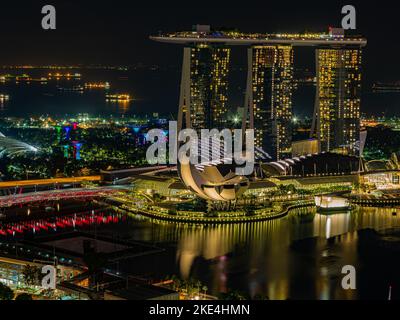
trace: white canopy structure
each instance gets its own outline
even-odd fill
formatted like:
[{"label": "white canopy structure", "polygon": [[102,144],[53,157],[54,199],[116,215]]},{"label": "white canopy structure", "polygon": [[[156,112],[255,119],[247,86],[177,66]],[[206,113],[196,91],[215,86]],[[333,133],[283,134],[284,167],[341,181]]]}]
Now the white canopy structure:
[{"label": "white canopy structure", "polygon": [[28,144],[6,136],[0,132],[0,158],[4,157],[5,155],[14,156],[25,153],[32,152],[36,152],[39,150],[38,149]]}]

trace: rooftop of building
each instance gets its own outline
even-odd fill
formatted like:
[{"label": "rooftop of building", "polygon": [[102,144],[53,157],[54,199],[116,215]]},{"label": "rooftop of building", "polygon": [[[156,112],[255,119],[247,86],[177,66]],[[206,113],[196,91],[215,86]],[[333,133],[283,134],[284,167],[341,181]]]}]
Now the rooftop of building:
[{"label": "rooftop of building", "polygon": [[355,156],[341,154],[328,152],[321,152],[323,153],[310,154],[303,156],[266,163],[261,165],[263,169],[269,176],[292,176],[296,177],[319,176],[323,176],[340,175],[356,173],[360,170],[360,158]]},{"label": "rooftop of building", "polygon": [[157,299],[178,300],[179,296],[179,293],[170,289],[149,283],[147,280],[126,275],[119,275],[107,272],[104,272],[101,277],[100,276],[96,285],[90,282],[90,272],[84,272],[71,279],[60,283],[57,288],[69,293],[73,293],[86,298],[98,300],[98,299],[111,300],[153,300]]},{"label": "rooftop of building", "polygon": [[193,31],[186,31],[166,33],[161,33],[156,36],[150,36],[150,39],[155,41],[179,44],[209,43],[231,45],[282,45],[286,44],[296,46],[333,46],[355,46],[362,47],[367,44],[367,40],[361,36],[345,35],[343,29],[337,28],[329,28],[329,33],[317,33],[313,32],[297,33],[246,33],[235,30],[225,31],[211,30],[210,26],[196,25]]},{"label": "rooftop of building", "polygon": [[95,235],[79,231],[73,231],[57,234],[49,234],[33,239],[25,239],[20,242],[23,245],[28,246],[34,250],[38,249],[42,252],[56,254],[67,258],[73,259],[76,264],[83,265],[83,258],[85,255],[85,250],[92,250],[98,253],[106,256],[109,261],[123,257],[132,257],[136,255],[143,255],[152,254],[156,252],[162,251],[162,249],[148,244],[135,241],[135,242],[110,237],[102,235]]}]

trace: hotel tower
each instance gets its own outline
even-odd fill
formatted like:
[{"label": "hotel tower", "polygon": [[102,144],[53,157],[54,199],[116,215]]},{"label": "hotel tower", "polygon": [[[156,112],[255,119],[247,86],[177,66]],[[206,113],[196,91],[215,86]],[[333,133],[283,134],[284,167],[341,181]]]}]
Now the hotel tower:
[{"label": "hotel tower", "polygon": [[178,115],[178,129],[189,126],[195,129],[210,128],[224,129],[227,124],[227,116],[230,111],[227,101],[228,97],[228,82],[231,48],[235,46],[247,46],[247,75],[242,128],[255,128],[255,146],[264,150],[274,161],[292,157],[292,99],[294,82],[293,75],[293,53],[295,47],[310,47],[315,48],[317,86],[311,133],[311,138],[317,139],[318,150],[354,154],[359,153],[360,129],[361,59],[362,49],[367,43],[366,39],[356,36],[345,36],[342,29],[331,28],[329,33],[279,34],[243,33],[236,31],[211,31],[209,26],[197,25],[193,31],[170,33],[150,37],[154,41],[184,45],[184,49]]}]

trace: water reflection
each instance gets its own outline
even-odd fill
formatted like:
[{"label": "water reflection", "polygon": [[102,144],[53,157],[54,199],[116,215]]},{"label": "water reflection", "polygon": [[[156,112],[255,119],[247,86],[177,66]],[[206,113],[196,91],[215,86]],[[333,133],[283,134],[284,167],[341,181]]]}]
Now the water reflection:
[{"label": "water reflection", "polygon": [[282,219],[267,221],[251,224],[223,225],[192,228],[185,226],[175,226],[175,230],[161,227],[153,235],[160,241],[177,241],[176,256],[176,263],[182,278],[197,277],[208,283],[212,292],[222,292],[230,288],[238,288],[253,296],[258,293],[266,294],[270,299],[304,298],[331,299],[342,299],[357,298],[356,292],[344,291],[340,285],[340,275],[341,267],[346,264],[357,265],[357,230],[367,228],[382,229],[399,226],[399,218],[391,215],[392,209],[364,208],[352,212],[327,215],[316,213],[312,210],[299,210]]},{"label": "water reflection", "polygon": [[[212,226],[180,224],[152,220],[139,215],[109,225],[103,224],[96,227],[96,232],[123,239],[142,241],[162,246],[167,249],[160,253],[120,261],[118,268],[124,272],[158,278],[173,274],[186,278],[192,277],[199,280],[208,287],[208,292],[215,294],[233,289],[245,292],[251,296],[262,294],[272,299],[356,299],[360,297],[368,298],[372,281],[376,287],[377,297],[387,297],[386,286],[391,277],[396,277],[399,263],[393,262],[385,251],[380,255],[366,257],[366,252],[380,252],[379,245],[370,250],[370,245],[377,241],[368,242],[368,237],[362,236],[357,230],[372,228],[376,230],[383,230],[400,226],[400,217],[392,215],[393,209],[360,208],[351,212],[327,215],[318,213],[311,209],[300,209],[281,219],[245,224],[229,224]],[[359,290],[343,290],[341,286],[341,268],[348,264],[356,266]],[[30,207],[10,209],[7,215],[8,219],[20,219],[22,214],[27,219],[44,219],[43,207]],[[65,215],[77,213],[77,204],[64,203],[61,207],[54,205],[57,215],[60,209]],[[96,209],[89,203],[79,203],[80,211]],[[378,263],[386,261],[384,266],[374,264],[375,259]],[[88,231],[89,226],[83,230]]]},{"label": "water reflection", "polygon": [[110,110],[114,113],[122,115],[126,114],[132,111],[132,102],[130,101],[126,101],[123,100],[119,101],[108,101],[107,104],[110,108]]}]

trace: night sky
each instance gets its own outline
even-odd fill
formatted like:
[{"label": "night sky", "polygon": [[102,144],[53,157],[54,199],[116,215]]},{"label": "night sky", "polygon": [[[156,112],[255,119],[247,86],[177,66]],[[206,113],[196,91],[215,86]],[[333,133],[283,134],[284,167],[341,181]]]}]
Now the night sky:
[{"label": "night sky", "polygon": [[[124,1],[116,0],[104,2],[98,1],[49,1],[14,1],[6,4],[2,1],[0,9],[0,31],[1,39],[0,64],[124,64],[129,65],[141,62],[146,64],[179,65],[181,52],[177,46],[155,43],[149,40],[147,36],[163,31],[188,30],[192,24],[210,24],[215,28],[222,27],[237,28],[244,31],[277,32],[324,31],[329,26],[341,25],[341,7],[350,2],[344,1],[209,1]],[[365,75],[372,81],[379,80],[399,80],[400,65],[398,61],[400,54],[399,13],[394,2],[381,1],[370,4],[366,1],[351,1],[357,10],[357,33],[366,36],[369,42],[364,57],[366,71]],[[41,7],[45,4],[53,4],[57,10],[57,30],[47,31],[41,29]],[[295,58],[298,65],[312,63],[313,56],[299,52]]]}]

